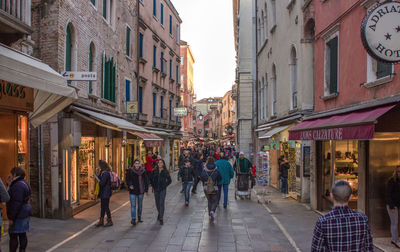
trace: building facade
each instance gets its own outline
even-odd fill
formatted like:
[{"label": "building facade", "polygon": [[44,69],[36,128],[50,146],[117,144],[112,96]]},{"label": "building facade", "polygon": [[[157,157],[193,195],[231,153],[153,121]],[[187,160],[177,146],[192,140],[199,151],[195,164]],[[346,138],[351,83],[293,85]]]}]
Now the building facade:
[{"label": "building facade", "polygon": [[310,147],[311,141],[289,141],[288,130],[302,120],[303,116],[309,114],[313,111],[313,45],[314,19],[313,14],[314,8],[311,1],[293,1],[257,0],[256,16],[257,46],[257,75],[256,96],[257,124],[255,128],[256,135],[254,139],[255,151],[259,161],[259,166],[262,167],[261,161],[266,162],[264,157],[268,155],[270,174],[270,184],[275,187],[280,187],[278,158],[283,155],[289,159],[291,167],[289,174],[289,190],[292,196],[306,202],[310,200],[310,182],[309,175],[303,172],[303,149]]},{"label": "building facade", "polygon": [[181,55],[180,72],[181,76],[180,78],[181,86],[181,90],[180,92],[182,101],[181,102],[181,106],[187,109],[187,115],[182,118],[182,126],[183,136],[188,139],[194,136],[194,117],[196,116],[194,108],[194,101],[195,97],[193,79],[193,67],[195,60],[192,52],[190,46],[186,41],[181,41],[181,46],[180,51]]},{"label": "building facade", "polygon": [[180,52],[180,25],[182,21],[179,14],[170,0],[155,0],[151,1],[139,1],[139,24],[138,43],[139,69],[138,67],[139,80],[137,92],[138,108],[137,122],[148,129],[153,131],[164,139],[164,144],[159,151],[166,162],[171,168],[176,166],[179,155],[179,148],[181,135],[181,118],[174,116],[174,108],[181,107],[181,101],[180,90],[181,86],[180,75],[180,65],[181,61]]},{"label": "building facade", "polygon": [[[361,23],[368,11],[376,7],[377,0],[355,1],[314,1],[315,11],[315,72],[314,76],[315,84],[314,93],[315,113],[290,130],[290,138],[294,140],[311,140],[315,151],[312,153],[313,167],[311,174],[311,206],[316,209],[323,210],[331,208],[332,203],[329,197],[332,184],[337,180],[347,180],[352,187],[353,193],[350,207],[365,212],[368,216],[374,237],[389,236],[389,218],[387,214],[385,198],[385,189],[386,183],[400,161],[399,121],[400,79],[395,73],[400,71],[399,65],[388,64],[373,59],[363,47],[360,37],[360,27],[354,24]],[[399,1],[393,1],[393,5],[400,6]]]},{"label": "building facade", "polygon": [[246,157],[252,158],[253,156],[252,122],[253,116],[253,96],[254,74],[254,56],[253,58],[254,37],[252,21],[255,4],[255,0],[233,0],[233,24],[237,64],[236,72],[237,94],[237,109],[236,113],[237,117],[236,142],[237,146],[237,150],[244,152]]}]

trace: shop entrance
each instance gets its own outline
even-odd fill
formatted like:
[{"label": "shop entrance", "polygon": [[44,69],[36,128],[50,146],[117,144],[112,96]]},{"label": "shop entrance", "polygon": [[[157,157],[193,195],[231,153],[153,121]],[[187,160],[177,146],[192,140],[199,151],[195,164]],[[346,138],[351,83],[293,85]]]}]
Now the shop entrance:
[{"label": "shop entrance", "polygon": [[96,165],[95,162],[95,137],[81,137],[81,144],[79,148],[79,195],[80,203],[83,204],[87,202],[87,201],[91,201],[95,200],[94,189],[95,191],[95,179],[92,177],[95,172]]}]

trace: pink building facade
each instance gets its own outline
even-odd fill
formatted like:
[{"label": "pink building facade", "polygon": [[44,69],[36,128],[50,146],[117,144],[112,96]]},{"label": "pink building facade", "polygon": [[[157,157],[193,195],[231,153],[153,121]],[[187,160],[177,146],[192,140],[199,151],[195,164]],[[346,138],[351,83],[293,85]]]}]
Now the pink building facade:
[{"label": "pink building facade", "polygon": [[311,180],[311,206],[319,210],[328,210],[333,206],[329,197],[331,185],[337,180],[347,180],[353,188],[353,195],[349,207],[365,212],[369,218],[374,237],[390,236],[390,223],[386,208],[385,195],[386,182],[393,173],[394,169],[400,162],[400,79],[398,75],[400,71],[400,65],[387,64],[376,60],[370,56],[364,48],[361,40],[360,31],[361,24],[368,11],[376,7],[377,0],[317,1],[313,2],[315,7],[315,35],[314,114],[305,118],[302,122],[290,130],[290,140],[312,140],[313,144],[311,150],[305,152],[308,156]]}]

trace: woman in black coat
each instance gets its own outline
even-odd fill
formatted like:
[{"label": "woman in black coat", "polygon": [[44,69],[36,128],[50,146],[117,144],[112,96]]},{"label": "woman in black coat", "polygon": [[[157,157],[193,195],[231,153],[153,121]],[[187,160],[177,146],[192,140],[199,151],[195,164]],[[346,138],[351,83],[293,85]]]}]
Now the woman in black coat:
[{"label": "woman in black coat", "polygon": [[171,184],[172,181],[164,160],[160,159],[157,164],[156,169],[153,170],[151,181],[152,186],[154,190],[154,194],[156,206],[158,211],[158,219],[160,223],[160,225],[163,225],[163,220],[165,205],[166,191],[167,187]]},{"label": "woman in black coat", "polygon": [[[96,225],[96,227],[105,226],[112,226],[113,224],[109,207],[110,199],[112,194],[110,168],[106,161],[100,160],[99,160],[96,177],[99,183],[99,193],[98,197],[100,198],[101,202],[101,209],[99,222]],[[108,223],[104,224],[104,218],[106,213],[107,215],[107,222]]]},{"label": "woman in black coat", "polygon": [[10,226],[9,229],[9,237],[10,235],[9,247],[11,252],[16,252],[19,246],[19,251],[25,251],[28,243],[27,237],[26,233],[29,232],[29,225],[30,217],[32,214],[32,208],[29,202],[31,194],[31,189],[28,183],[25,179],[25,170],[20,167],[14,167],[11,171],[11,176],[12,182],[10,183],[8,192],[10,197],[10,199],[7,204],[7,214],[9,221]]},{"label": "woman in black coat", "polygon": [[131,206],[131,224],[136,226],[136,205],[137,209],[138,223],[143,222],[141,217],[142,213],[142,208],[144,193],[148,193],[148,179],[147,174],[145,168],[141,165],[140,160],[135,160],[133,167],[128,170],[127,178],[126,181],[128,186]]}]

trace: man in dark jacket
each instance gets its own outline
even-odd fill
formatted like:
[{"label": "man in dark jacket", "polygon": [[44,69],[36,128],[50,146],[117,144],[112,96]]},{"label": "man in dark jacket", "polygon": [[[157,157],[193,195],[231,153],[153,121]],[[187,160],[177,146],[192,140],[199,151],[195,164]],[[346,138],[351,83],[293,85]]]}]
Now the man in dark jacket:
[{"label": "man in dark jacket", "polygon": [[[188,151],[186,148],[180,156],[178,162],[178,168],[181,169],[185,164],[185,160],[188,159],[192,162],[192,157],[190,155],[189,149]],[[182,181],[182,186],[181,193],[183,193],[185,189],[184,186],[183,182]],[[178,175],[178,180],[181,179],[180,174],[179,172]]]},{"label": "man in dark jacket", "polygon": [[196,176],[195,171],[191,164],[191,162],[188,158],[184,161],[185,165],[184,166],[180,168],[179,175],[179,177],[181,177],[184,189],[185,195],[185,205],[187,206],[189,205],[190,197],[190,190],[193,183],[193,181]]},{"label": "man in dark jacket", "polygon": [[[210,159],[207,163],[206,167],[203,170],[200,177],[202,181],[204,186],[203,185],[205,195],[208,201],[208,208],[209,216],[211,221],[214,221],[216,208],[217,208],[218,200],[218,184],[222,178],[220,173],[217,168],[213,160],[213,158],[208,158]],[[210,186],[211,187],[215,190],[210,190]],[[214,185],[212,186],[209,183],[210,182]]]},{"label": "man in dark jacket", "polygon": [[233,167],[236,173],[245,174],[250,174],[252,166],[252,163],[246,158],[245,157],[243,152],[241,152],[239,153],[239,157],[236,161]]},{"label": "man in dark jacket", "polygon": [[141,216],[142,214],[142,209],[143,199],[144,193],[148,193],[148,187],[149,183],[148,174],[145,170],[141,165],[139,160],[135,160],[133,167],[128,170],[128,174],[126,179],[129,190],[130,201],[131,205],[131,224],[136,226],[136,201],[138,207],[137,211],[138,219],[138,223],[142,222]]},{"label": "man in dark jacket", "polygon": [[200,176],[203,169],[202,155],[198,152],[197,153],[196,152],[192,161],[192,165],[194,169],[195,173],[195,177],[192,189],[192,193],[195,194],[196,194],[197,188],[197,186],[200,180]]},{"label": "man in dark jacket", "polygon": [[280,174],[281,182],[281,188],[282,198],[288,198],[288,172],[290,168],[290,165],[287,158],[285,157],[284,157],[280,164],[279,170]]}]

